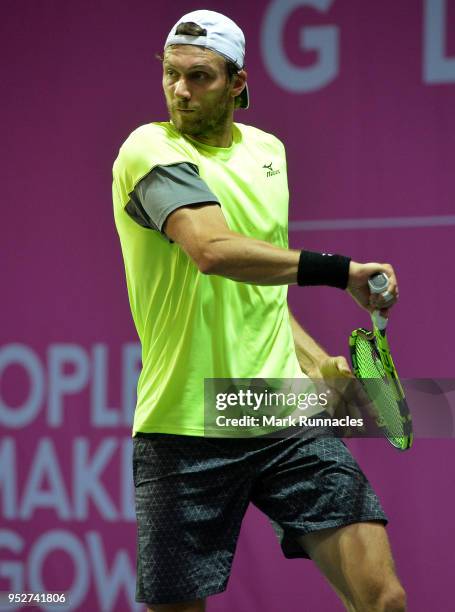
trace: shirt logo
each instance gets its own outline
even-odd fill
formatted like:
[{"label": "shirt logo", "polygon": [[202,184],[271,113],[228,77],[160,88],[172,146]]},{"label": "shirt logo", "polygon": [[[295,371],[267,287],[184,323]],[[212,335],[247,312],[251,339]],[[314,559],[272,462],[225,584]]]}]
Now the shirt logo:
[{"label": "shirt logo", "polygon": [[269,177],[276,175],[280,173],[280,170],[273,170],[272,165],[272,161],[269,165],[265,164],[264,163],[263,168],[267,170],[266,176]]}]

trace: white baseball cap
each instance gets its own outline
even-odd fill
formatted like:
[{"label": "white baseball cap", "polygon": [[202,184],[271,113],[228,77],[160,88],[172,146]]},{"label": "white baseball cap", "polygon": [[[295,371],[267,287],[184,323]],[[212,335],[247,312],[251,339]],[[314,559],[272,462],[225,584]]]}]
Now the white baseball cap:
[{"label": "white baseball cap", "polygon": [[[214,51],[233,63],[239,70],[244,67],[245,47],[245,38],[243,32],[234,21],[220,13],[207,10],[198,10],[186,14],[173,26],[165,42],[164,49],[171,45],[194,45],[203,47]],[[182,23],[195,23],[206,31],[205,35],[196,36],[176,34],[177,27]],[[249,105],[249,94],[247,84],[240,95],[240,107],[246,109]]]}]

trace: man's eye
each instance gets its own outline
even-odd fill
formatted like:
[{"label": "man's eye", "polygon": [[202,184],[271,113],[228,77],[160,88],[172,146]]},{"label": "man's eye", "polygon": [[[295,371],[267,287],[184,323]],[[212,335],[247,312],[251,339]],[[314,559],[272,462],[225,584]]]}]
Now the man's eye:
[{"label": "man's eye", "polygon": [[195,80],[203,80],[209,76],[206,73],[202,72],[196,72],[191,75]]},{"label": "man's eye", "polygon": [[171,69],[166,69],[166,75],[169,76],[173,76],[175,75],[175,71]]}]

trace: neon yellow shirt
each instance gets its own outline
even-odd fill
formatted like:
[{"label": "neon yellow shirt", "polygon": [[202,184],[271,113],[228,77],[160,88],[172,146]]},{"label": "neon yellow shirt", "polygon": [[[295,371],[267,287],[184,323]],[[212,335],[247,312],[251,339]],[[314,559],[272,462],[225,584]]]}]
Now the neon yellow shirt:
[{"label": "neon yellow shirt", "polygon": [[157,432],[204,436],[204,378],[304,378],[297,361],[287,307],[287,286],[258,286],[237,282],[219,276],[204,275],[178,245],[170,242],[159,232],[142,227],[127,214],[125,207],[136,184],[156,166],[188,162],[197,166],[200,176],[219,200],[230,230],[288,248],[288,188],[284,147],[277,138],[256,128],[234,123],[232,145],[227,148],[212,147],[183,136],[169,122],[146,124],[135,130],[124,143],[114,164],[113,194],[115,222],[121,243],[132,315],[141,342],[143,367],[139,378],[137,403],[132,432]]}]

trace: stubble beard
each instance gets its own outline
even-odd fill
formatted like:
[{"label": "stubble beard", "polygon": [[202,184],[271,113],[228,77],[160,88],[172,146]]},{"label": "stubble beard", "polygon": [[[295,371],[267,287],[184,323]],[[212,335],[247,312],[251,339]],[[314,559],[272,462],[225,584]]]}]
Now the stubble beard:
[{"label": "stubble beard", "polygon": [[180,106],[184,109],[186,105],[167,102],[168,112],[174,126],[180,133],[195,137],[211,138],[219,134],[223,133],[231,112],[229,104],[230,97],[225,93],[218,101],[214,103],[209,112],[208,111],[202,112],[198,109],[187,115],[180,114],[173,106]]}]

